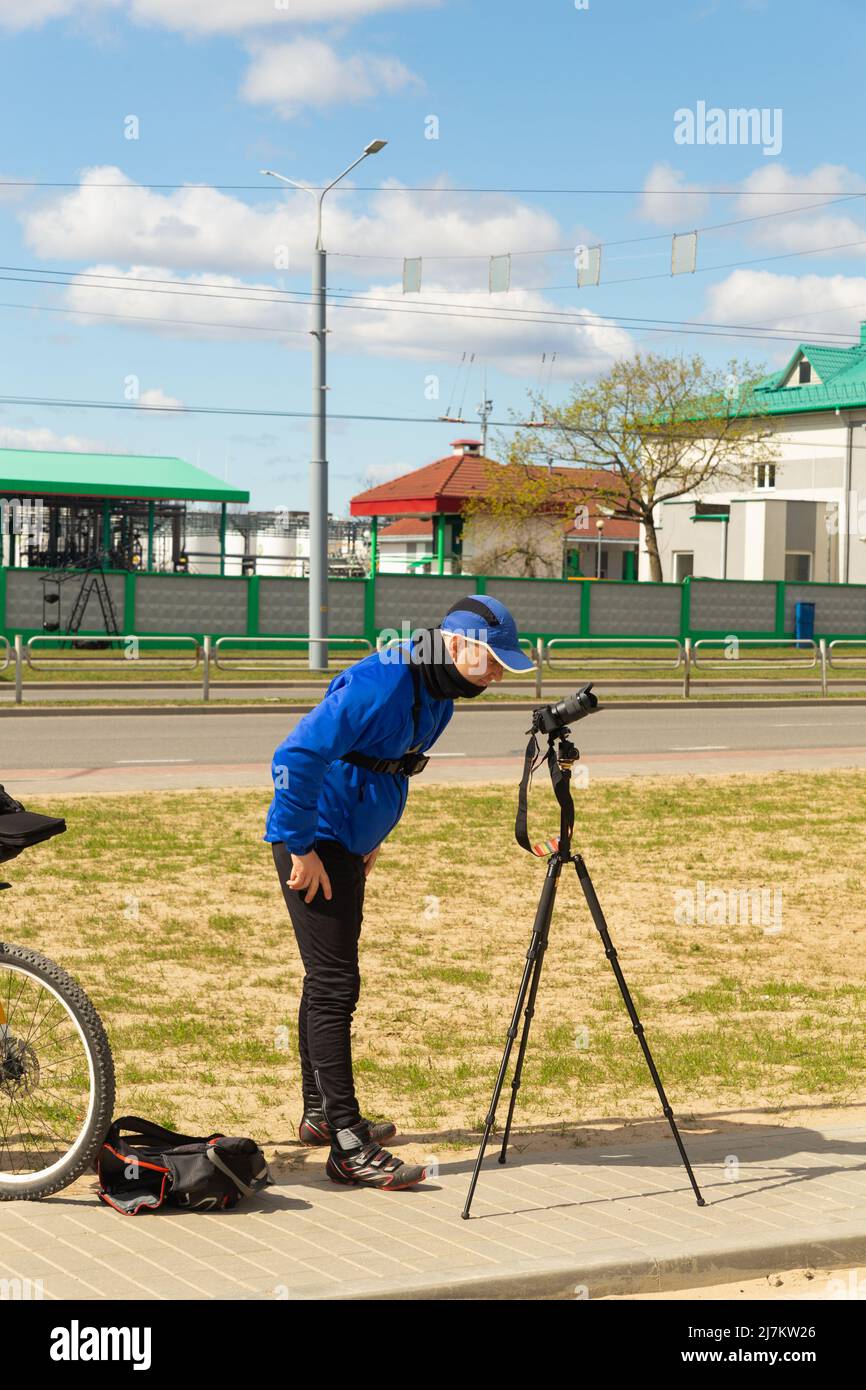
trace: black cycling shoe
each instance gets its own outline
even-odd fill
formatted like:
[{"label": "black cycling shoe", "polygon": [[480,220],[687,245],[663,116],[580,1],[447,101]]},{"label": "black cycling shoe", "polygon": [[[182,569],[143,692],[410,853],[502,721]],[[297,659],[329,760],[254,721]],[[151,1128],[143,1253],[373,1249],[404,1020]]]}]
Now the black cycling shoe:
[{"label": "black cycling shoe", "polygon": [[[307,1108],[298,1129],[299,1142],[307,1146],[327,1146],[332,1144],[332,1131],[322,1110]],[[378,1143],[384,1143],[394,1138],[397,1133],[397,1126],[390,1122],[363,1121],[369,1125],[371,1138]]]},{"label": "black cycling shoe", "polygon": [[380,1146],[372,1136],[369,1123],[362,1120],[360,1124],[352,1127],[349,1131],[339,1131],[343,1135],[354,1134],[361,1142],[356,1148],[344,1148],[338,1141],[333,1144],[326,1163],[326,1173],[335,1183],[373,1187],[390,1191],[408,1188],[424,1181],[427,1173],[423,1165],[408,1165]]}]

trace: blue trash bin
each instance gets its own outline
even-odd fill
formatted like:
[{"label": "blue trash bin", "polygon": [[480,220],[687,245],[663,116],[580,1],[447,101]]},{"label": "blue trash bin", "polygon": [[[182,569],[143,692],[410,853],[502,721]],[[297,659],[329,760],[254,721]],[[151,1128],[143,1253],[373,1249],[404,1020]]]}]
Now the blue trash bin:
[{"label": "blue trash bin", "polygon": [[798,601],[795,605],[795,637],[799,647],[801,641],[814,640],[815,616],[815,603]]}]

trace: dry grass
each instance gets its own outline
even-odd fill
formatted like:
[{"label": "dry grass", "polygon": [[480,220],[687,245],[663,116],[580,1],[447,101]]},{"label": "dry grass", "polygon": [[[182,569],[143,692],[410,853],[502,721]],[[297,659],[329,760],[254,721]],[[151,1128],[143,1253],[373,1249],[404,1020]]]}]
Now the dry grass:
[{"label": "dry grass", "polygon": [[[839,1105],[866,1100],[866,1055],[862,1046],[866,925],[861,868],[866,774],[851,772],[601,783],[576,793],[580,840],[663,1082],[677,1114],[752,1106],[767,1110],[803,1102]],[[301,969],[268,846],[259,839],[269,798],[266,790],[80,797],[29,806],[68,816],[69,833],[5,866],[16,887],[1,897],[5,939],[37,947],[66,966],[91,993],[109,1028],[118,1069],[118,1112],[141,1113],[184,1130],[248,1132],[267,1144],[291,1142],[300,1113],[295,1021]],[[482,1122],[502,1052],[545,869],[512,840],[514,792],[499,786],[413,788],[405,818],[388,842],[368,882],[361,945],[362,993],[353,1033],[361,1106],[442,1147],[463,1142]],[[564,1131],[603,1117],[657,1114],[658,1102],[608,962],[570,867],[563,876],[520,1095],[518,1127]],[[782,931],[769,935],[761,921],[687,925],[674,920],[678,890],[692,890],[700,879],[709,887],[783,889]],[[534,837],[557,828],[550,787],[538,779],[530,813]]]}]

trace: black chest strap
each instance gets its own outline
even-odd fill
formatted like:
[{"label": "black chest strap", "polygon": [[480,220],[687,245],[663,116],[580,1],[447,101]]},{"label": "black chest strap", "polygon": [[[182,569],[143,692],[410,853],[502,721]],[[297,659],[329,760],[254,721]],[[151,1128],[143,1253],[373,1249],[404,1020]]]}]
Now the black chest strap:
[{"label": "black chest strap", "polygon": [[419,728],[422,699],[421,694],[421,677],[417,665],[410,660],[409,665],[413,683],[414,697],[412,709],[413,729],[413,742],[409,751],[399,759],[377,759],[359,752],[352,752],[342,755],[342,760],[374,772],[383,772],[410,777],[424,770],[430,759],[416,750],[420,747]]}]

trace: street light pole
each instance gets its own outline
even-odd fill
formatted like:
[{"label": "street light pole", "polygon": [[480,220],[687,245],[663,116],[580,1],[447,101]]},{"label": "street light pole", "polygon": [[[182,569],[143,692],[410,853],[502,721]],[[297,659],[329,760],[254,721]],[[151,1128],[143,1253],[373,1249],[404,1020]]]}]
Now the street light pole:
[{"label": "street light pole", "polygon": [[601,579],[601,555],[602,539],[605,523],[603,519],[599,518],[596,522],[597,533],[598,537],[597,558],[597,579]]},{"label": "street light pole", "polygon": [[387,142],[375,139],[367,145],[359,157],[320,191],[271,170],[259,171],[311,194],[317,202],[316,243],[313,255],[312,278],[313,336],[315,341],[312,374],[312,448],[309,509],[309,605],[308,630],[309,640],[308,663],[310,670],[323,671],[328,670],[328,495],[327,434],[326,303],[327,264],[322,235],[322,206],[325,195],[367,157],[380,151]]}]

